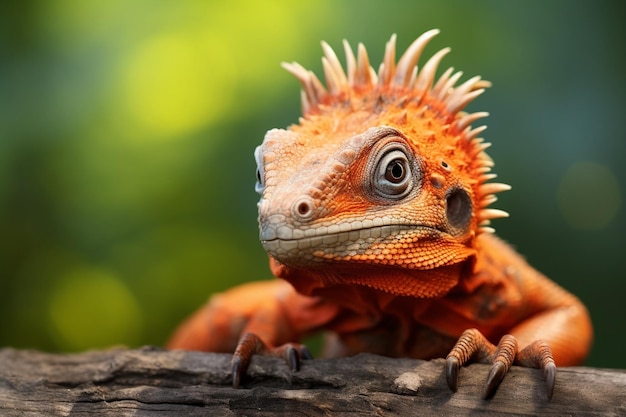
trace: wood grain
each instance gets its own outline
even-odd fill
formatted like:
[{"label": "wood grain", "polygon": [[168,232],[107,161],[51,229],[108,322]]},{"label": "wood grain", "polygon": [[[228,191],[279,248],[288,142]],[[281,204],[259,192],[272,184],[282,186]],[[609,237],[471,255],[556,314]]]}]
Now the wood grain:
[{"label": "wood grain", "polygon": [[446,385],[442,360],[427,361],[408,359],[394,359],[366,354],[348,358],[305,361],[300,372],[290,372],[282,359],[255,357],[241,388],[236,390],[230,387],[230,355],[175,351],[148,347],[140,349],[121,349],[68,354],[53,354],[8,348],[0,349],[0,416],[143,416],[160,415],[195,416],[282,416],[373,415],[394,416],[417,415],[599,415],[611,416],[626,415],[626,371],[580,367],[560,368],[552,401],[546,399],[543,380],[539,370],[513,367],[491,400],[481,400],[480,392],[488,372],[488,366],[475,364],[461,370],[458,392],[452,393]]}]

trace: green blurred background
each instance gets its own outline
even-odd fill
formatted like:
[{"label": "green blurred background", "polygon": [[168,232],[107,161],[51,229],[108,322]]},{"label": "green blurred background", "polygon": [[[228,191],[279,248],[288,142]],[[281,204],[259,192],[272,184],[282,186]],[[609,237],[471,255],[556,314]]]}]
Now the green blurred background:
[{"label": "green blurred background", "polygon": [[269,278],[265,255],[257,240],[254,149],[269,128],[288,126],[299,117],[299,84],[279,66],[279,62],[295,60],[321,74],[319,40],[326,40],[339,51],[341,38],[366,44],[377,66],[388,36],[397,32],[400,50],[425,30],[436,27],[443,31],[426,50],[427,55],[447,45],[453,48],[443,65],[463,69],[467,78],[478,73],[495,85],[470,108],[490,111],[486,135],[500,180],[514,186],[495,206],[509,211],[512,218],[495,222],[500,235],[517,247],[536,267],[582,298],[590,308],[597,335],[588,365],[626,368],[626,225],[624,202],[626,187],[624,3],[620,1],[426,1],[344,2],[91,0],[2,1],[0,19],[0,345],[56,351],[73,351],[119,345],[163,344],[177,323],[214,293],[247,280]]}]

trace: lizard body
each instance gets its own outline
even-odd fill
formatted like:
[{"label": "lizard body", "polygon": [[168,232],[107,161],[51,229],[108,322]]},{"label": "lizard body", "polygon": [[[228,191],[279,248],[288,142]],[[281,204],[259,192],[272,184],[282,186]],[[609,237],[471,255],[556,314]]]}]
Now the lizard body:
[{"label": "lizard body", "polygon": [[490,85],[476,76],[457,86],[461,73],[449,69],[436,80],[435,73],[448,48],[439,51],[418,70],[416,64],[425,46],[437,31],[423,33],[395,62],[395,35],[388,43],[379,72],[372,70],[365,48],[359,44],[357,57],[345,42],[347,67],[345,71],[331,48],[323,42],[326,88],[313,73],[295,63],[283,65],[301,81],[303,118],[288,129],[271,129],[255,153],[258,168],[259,216],[260,239],[270,258],[270,269],[279,280],[251,283],[216,296],[178,329],[168,347],[236,353],[233,358],[233,384],[237,386],[253,354],[283,355],[293,369],[299,368],[299,359],[311,356],[299,340],[318,331],[330,332],[324,355],[339,356],[365,352],[427,359],[447,356],[446,373],[450,387],[455,390],[459,367],[471,360],[493,363],[483,396],[490,396],[513,363],[542,368],[551,397],[556,366],[581,364],[590,349],[593,328],[583,303],[530,266],[520,255],[493,234],[488,222],[508,214],[489,207],[496,199],[495,194],[511,187],[489,181],[496,177],[490,172],[493,162],[485,152],[488,145],[478,136],[485,128],[470,126],[487,113],[464,113],[463,108]]}]

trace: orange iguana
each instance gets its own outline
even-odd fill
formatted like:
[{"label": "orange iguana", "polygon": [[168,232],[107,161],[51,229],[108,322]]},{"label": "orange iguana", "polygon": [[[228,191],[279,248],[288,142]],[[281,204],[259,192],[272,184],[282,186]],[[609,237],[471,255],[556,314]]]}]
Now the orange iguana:
[{"label": "orange iguana", "polygon": [[377,73],[370,65],[365,48],[360,44],[356,58],[346,41],[346,70],[326,42],[322,59],[326,86],[312,73],[296,63],[282,65],[302,83],[303,119],[287,129],[271,129],[255,153],[257,164],[258,217],[261,243],[269,255],[271,272],[282,280],[250,283],[214,297],[178,329],[168,347],[234,353],[232,363],[233,385],[237,388],[253,354],[283,355],[292,369],[297,370],[301,359],[311,358],[307,349],[297,341],[320,330],[329,333],[323,356],[338,356],[369,352],[396,357],[435,358],[447,355],[445,371],[450,388],[456,391],[459,368],[471,360],[493,364],[482,395],[490,397],[512,364],[542,368],[549,398],[553,392],[556,366],[580,364],[590,349],[593,329],[586,309],[578,299],[529,266],[521,256],[494,235],[489,220],[507,216],[504,211],[488,208],[497,193],[511,188],[507,185],[493,182],[492,161],[484,151],[489,145],[477,136],[486,128],[470,126],[488,113],[463,113],[463,108],[490,85],[476,76],[459,85],[460,73],[449,69],[436,79],[435,75],[440,62],[450,49],[442,49],[418,69],[416,64],[424,47],[439,31],[431,30],[418,37],[396,63],[394,35],[387,44],[383,61]]}]

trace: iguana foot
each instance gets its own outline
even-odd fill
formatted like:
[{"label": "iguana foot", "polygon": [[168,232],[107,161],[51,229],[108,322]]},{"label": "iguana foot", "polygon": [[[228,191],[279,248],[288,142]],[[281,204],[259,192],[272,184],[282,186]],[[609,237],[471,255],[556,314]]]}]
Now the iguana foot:
[{"label": "iguana foot", "polygon": [[549,347],[545,341],[535,341],[518,352],[518,344],[516,338],[511,335],[504,335],[496,347],[491,343],[476,329],[468,329],[460,337],[446,359],[445,371],[447,382],[451,390],[456,392],[458,385],[458,374],[461,367],[470,362],[492,363],[482,395],[484,399],[491,398],[504,377],[514,363],[528,367],[533,367],[542,369],[546,383],[546,392],[548,399],[552,398],[556,374],[556,367]]},{"label": "iguana foot", "polygon": [[303,359],[312,359],[312,355],[305,345],[294,343],[289,343],[276,347],[272,347],[267,345],[256,335],[252,333],[246,333],[240,339],[231,362],[231,371],[233,388],[238,388],[242,377],[246,372],[252,356],[259,355],[283,357],[291,370],[296,371],[300,370],[300,361]]}]

